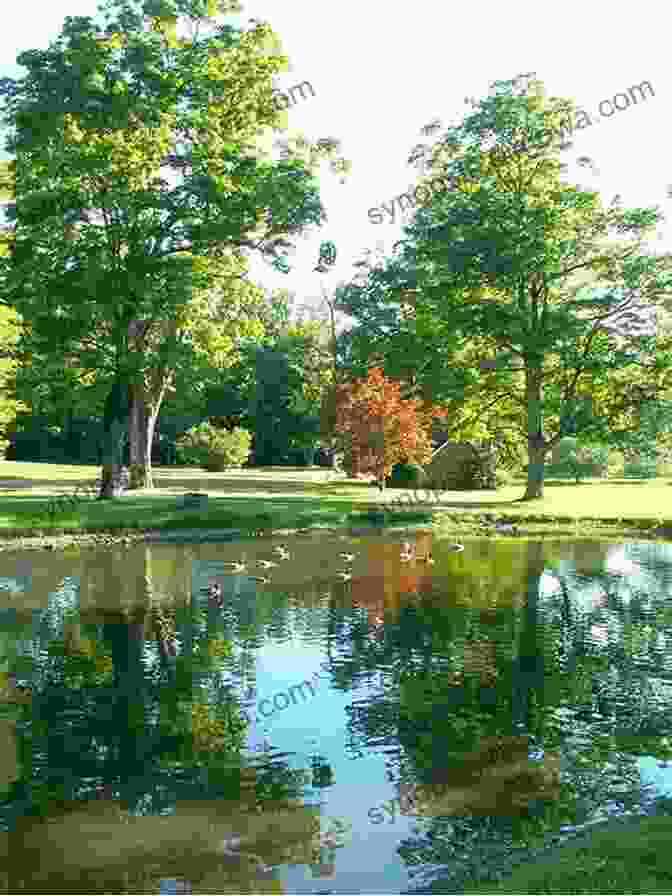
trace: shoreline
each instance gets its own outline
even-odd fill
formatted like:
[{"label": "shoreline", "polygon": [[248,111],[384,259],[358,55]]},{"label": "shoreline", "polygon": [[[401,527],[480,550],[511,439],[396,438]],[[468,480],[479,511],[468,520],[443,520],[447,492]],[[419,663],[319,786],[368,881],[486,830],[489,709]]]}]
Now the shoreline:
[{"label": "shoreline", "polygon": [[[598,862],[609,841],[618,843],[618,838],[646,837],[648,825],[662,825],[668,830],[672,827],[672,819],[668,813],[655,810],[612,817],[586,825],[579,829],[562,834],[549,834],[546,842],[536,845],[515,847],[509,852],[501,870],[501,879],[475,881],[467,888],[459,887],[449,878],[442,878],[440,873],[423,887],[413,892],[423,896],[435,894],[488,894],[522,892],[535,893],[549,891],[539,889],[538,876],[546,870],[557,868],[558,862],[575,856]],[[613,853],[618,848],[611,845],[610,849]]]},{"label": "shoreline", "polygon": [[[190,520],[189,527],[164,526],[141,528],[112,527],[93,530],[56,527],[51,531],[39,527],[17,530],[11,528],[6,536],[0,529],[0,551],[47,549],[51,550],[76,546],[87,547],[120,545],[129,546],[139,543],[217,542],[260,537],[269,538],[319,532],[332,535],[355,531],[359,534],[387,532],[411,532],[418,529],[431,530],[438,539],[448,536],[496,540],[512,540],[521,542],[543,540],[641,540],[664,543],[672,538],[672,525],[651,527],[648,522],[635,519],[607,520],[583,519],[571,520],[548,516],[529,519],[522,515],[502,514],[499,520],[517,527],[517,534],[498,531],[493,523],[483,523],[483,513],[462,513],[452,508],[435,508],[434,519],[425,521],[395,519],[387,523],[359,518],[339,525],[316,525],[286,528],[265,527],[246,530],[229,526],[216,527],[209,518],[199,527],[198,521]],[[415,512],[431,507],[419,505]]]}]

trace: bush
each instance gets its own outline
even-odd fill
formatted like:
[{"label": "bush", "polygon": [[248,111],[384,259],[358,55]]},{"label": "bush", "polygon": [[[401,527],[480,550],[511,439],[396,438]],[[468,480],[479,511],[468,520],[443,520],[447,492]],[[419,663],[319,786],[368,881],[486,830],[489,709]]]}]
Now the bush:
[{"label": "bush", "polygon": [[601,477],[606,475],[609,463],[609,447],[598,445],[580,445],[575,437],[568,437],[561,439],[559,446],[559,457],[557,463],[546,463],[545,468],[545,476],[559,478],[573,478],[577,484],[583,478],[592,477]]},{"label": "bush", "polygon": [[252,436],[250,432],[240,427],[235,427],[231,431],[223,430],[217,431],[211,443],[209,457],[205,465],[206,469],[213,471],[219,471],[228,467],[241,467],[250,457]]},{"label": "bush", "polygon": [[201,466],[208,461],[209,449],[209,440],[208,435],[211,428],[207,422],[202,422],[175,438],[177,464],[182,465],[190,465]]},{"label": "bush", "polygon": [[422,467],[417,464],[411,463],[397,463],[393,467],[391,472],[386,481],[386,485],[393,488],[419,488],[423,483],[426,477],[425,472]]},{"label": "bush", "polygon": [[176,439],[176,451],[179,464],[198,465],[212,472],[219,472],[229,467],[240,467],[249,459],[252,435],[245,429],[237,427],[230,431],[213,427],[208,422],[201,422]]}]

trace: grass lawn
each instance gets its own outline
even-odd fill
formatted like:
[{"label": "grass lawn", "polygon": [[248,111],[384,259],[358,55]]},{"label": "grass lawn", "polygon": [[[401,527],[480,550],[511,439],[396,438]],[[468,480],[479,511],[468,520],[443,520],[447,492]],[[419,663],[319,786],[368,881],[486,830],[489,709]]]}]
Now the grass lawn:
[{"label": "grass lawn", "polygon": [[[57,496],[72,495],[78,485],[95,486],[101,468],[89,466],[0,461],[0,537],[34,534],[49,534],[146,529],[185,528],[234,528],[246,531],[322,526],[335,528],[358,519],[358,514],[365,512],[376,490],[360,482],[335,478],[332,472],[322,469],[276,468],[207,473],[192,467],[156,468],[155,490],[134,491],[112,501],[99,502],[85,494],[74,506],[56,506]],[[190,490],[208,494],[207,509],[184,509],[179,506],[179,497]],[[426,510],[409,515],[407,510],[398,516],[404,520],[431,521],[431,513]]]},{"label": "grass lawn", "polygon": [[[598,830],[581,835],[574,843],[558,847],[551,853],[520,866],[498,883],[467,886],[465,893],[553,894],[572,894],[599,893],[603,894],[672,893],[672,853],[669,847],[672,836],[672,817],[663,815],[606,824]],[[433,892],[441,892],[437,883]]]},{"label": "grass lawn", "polygon": [[[135,491],[113,501],[97,502],[91,497],[81,497],[75,505],[56,507],[56,497],[73,494],[78,485],[94,486],[101,469],[97,466],[0,461],[0,536],[47,534],[169,528],[233,528],[250,530],[307,528],[315,526],[337,527],[358,519],[363,522],[368,509],[396,503],[405,509],[388,515],[387,523],[434,521],[441,531],[478,532],[477,522],[483,512],[520,523],[526,535],[550,534],[563,537],[610,535],[629,530],[641,531],[669,524],[672,531],[672,512],[667,513],[671,495],[672,477],[652,480],[588,480],[579,485],[553,480],[546,482],[544,499],[521,503],[525,480],[521,479],[496,491],[448,491],[435,494],[388,488],[383,494],[369,485],[320,468],[257,468],[211,473],[192,467],[156,467],[154,490]],[[179,506],[179,496],[191,490],[208,493],[207,509],[184,509]]]}]

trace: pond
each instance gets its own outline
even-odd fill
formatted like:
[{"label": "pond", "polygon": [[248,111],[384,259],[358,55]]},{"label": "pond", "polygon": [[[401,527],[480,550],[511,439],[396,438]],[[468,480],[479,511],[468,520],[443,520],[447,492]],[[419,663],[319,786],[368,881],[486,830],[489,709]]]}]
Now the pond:
[{"label": "pond", "polygon": [[431,531],[323,533],[216,543],[155,544],[0,554],[0,891],[15,893],[401,893],[421,890],[440,880],[440,892],[462,892],[469,881],[492,878],[607,817],[672,812],[672,651],[672,549],[667,544],[533,541],[472,539],[458,551]]}]

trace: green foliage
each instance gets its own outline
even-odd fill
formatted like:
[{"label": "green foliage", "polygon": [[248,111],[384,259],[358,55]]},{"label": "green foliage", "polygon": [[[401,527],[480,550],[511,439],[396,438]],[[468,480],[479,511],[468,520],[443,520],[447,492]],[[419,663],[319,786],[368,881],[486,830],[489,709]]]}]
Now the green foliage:
[{"label": "green foliage", "polygon": [[573,478],[578,484],[583,478],[594,477],[603,477],[607,473],[609,461],[609,447],[602,445],[580,445],[576,437],[567,436],[560,440],[558,451],[558,462],[546,464],[546,475],[556,478]]},{"label": "green foliage", "polygon": [[[264,336],[256,315],[262,292],[247,276],[247,250],[259,251],[277,267],[287,268],[288,239],[324,218],[314,174],[323,159],[335,160],[337,140],[299,141],[276,162],[262,145],[283,122],[273,103],[273,77],[289,64],[268,24],[258,22],[244,32],[230,26],[196,38],[177,38],[170,3],[131,6],[121,0],[107,3],[105,25],[87,17],[68,17],[54,46],[20,54],[28,73],[22,80],[4,79],[0,89],[12,135],[6,147],[15,157],[11,171],[0,171],[0,188],[16,198],[7,215],[14,229],[0,248],[0,282],[4,298],[32,323],[23,348],[56,368],[65,361],[107,385],[123,370],[135,387],[134,403],[154,415],[176,378],[195,390],[206,362],[222,369],[234,362],[239,340]],[[179,13],[188,17],[205,3],[179,3]]]},{"label": "green foliage", "polygon": [[176,449],[176,460],[179,465],[196,466],[204,466],[208,459],[210,448],[210,436],[212,428],[206,421],[192,427],[183,434],[178,436],[175,441]]},{"label": "green foliage", "polygon": [[[320,438],[320,360],[318,348],[312,335],[291,328],[286,334],[272,343],[251,347],[247,355],[251,362],[252,380],[248,388],[248,423],[254,434],[254,464],[269,465],[285,462],[300,455],[306,457]],[[247,373],[250,368],[243,363],[241,372]]]},{"label": "green foliage", "polygon": [[335,264],[337,253],[336,245],[331,241],[323,241],[320,245],[318,263],[315,270],[321,273],[327,272],[328,268]]},{"label": "green foliage", "polygon": [[390,474],[386,481],[386,485],[393,488],[407,488],[416,489],[421,487],[426,477],[425,471],[420,465],[411,463],[398,463],[394,465]]},{"label": "green foliage", "polygon": [[657,460],[655,455],[645,454],[641,456],[624,460],[623,471],[624,478],[652,479],[657,477]]},{"label": "green foliage", "polygon": [[495,472],[495,484],[496,488],[508,487],[514,483],[514,473],[510,470],[498,468]]},{"label": "green foliage", "polygon": [[6,436],[8,429],[15,421],[18,413],[27,409],[27,405],[23,402],[17,394],[16,384],[18,365],[14,350],[20,338],[21,328],[20,318],[14,310],[0,305],[0,339],[3,349],[0,359],[0,457],[5,457],[5,453],[10,443]]},{"label": "green foliage", "polygon": [[212,471],[220,471],[229,467],[240,467],[249,459],[252,436],[248,431],[238,426],[229,431],[215,427],[205,421],[190,429],[176,439],[176,450],[178,463],[188,465],[197,465]]},{"label": "green foliage", "polygon": [[[390,258],[380,260],[338,293],[341,305],[359,324],[350,341],[353,360],[383,363],[388,374],[399,378],[404,369],[410,395],[419,392],[450,409],[451,438],[481,427],[494,437],[498,429],[515,432],[517,443],[528,451],[526,500],[543,496],[543,464],[549,450],[572,429],[572,418],[583,414],[575,402],[590,393],[594,400],[592,431],[581,434],[601,444],[609,432],[620,437],[639,430],[643,397],[659,402],[671,361],[672,331],[642,336],[650,310],[659,311],[672,283],[672,257],[648,253],[646,240],[663,219],[659,207],[624,209],[617,199],[606,207],[597,193],[567,181],[562,169],[560,125],[572,112],[572,102],[547,96],[542,83],[526,74],[512,80],[492,84],[490,94],[473,106],[462,122],[448,128],[426,152],[429,179],[444,176],[451,186],[418,200],[418,210]],[[425,136],[440,130],[439,124],[425,129]]]},{"label": "green foliage", "polygon": [[219,471],[231,467],[240,467],[248,461],[251,451],[252,436],[248,431],[240,427],[235,427],[230,431],[219,431],[212,440],[210,446],[210,453],[205,468],[212,471]]},{"label": "green foliage", "polygon": [[[263,317],[266,335],[261,345],[250,339],[240,343],[239,359],[225,371],[202,367],[204,376],[200,392],[195,395],[196,400],[183,400],[178,391],[165,400],[165,411],[178,417],[192,410],[201,410],[200,418],[209,417],[214,424],[230,428],[235,425],[242,426],[254,434],[254,464],[273,465],[288,463],[299,465],[310,462],[320,438],[319,427],[320,404],[328,376],[329,358],[312,323],[294,324],[290,322],[288,297],[279,291],[271,296]],[[189,463],[199,464],[198,459],[194,458]],[[182,381],[175,382],[182,389]]]}]

